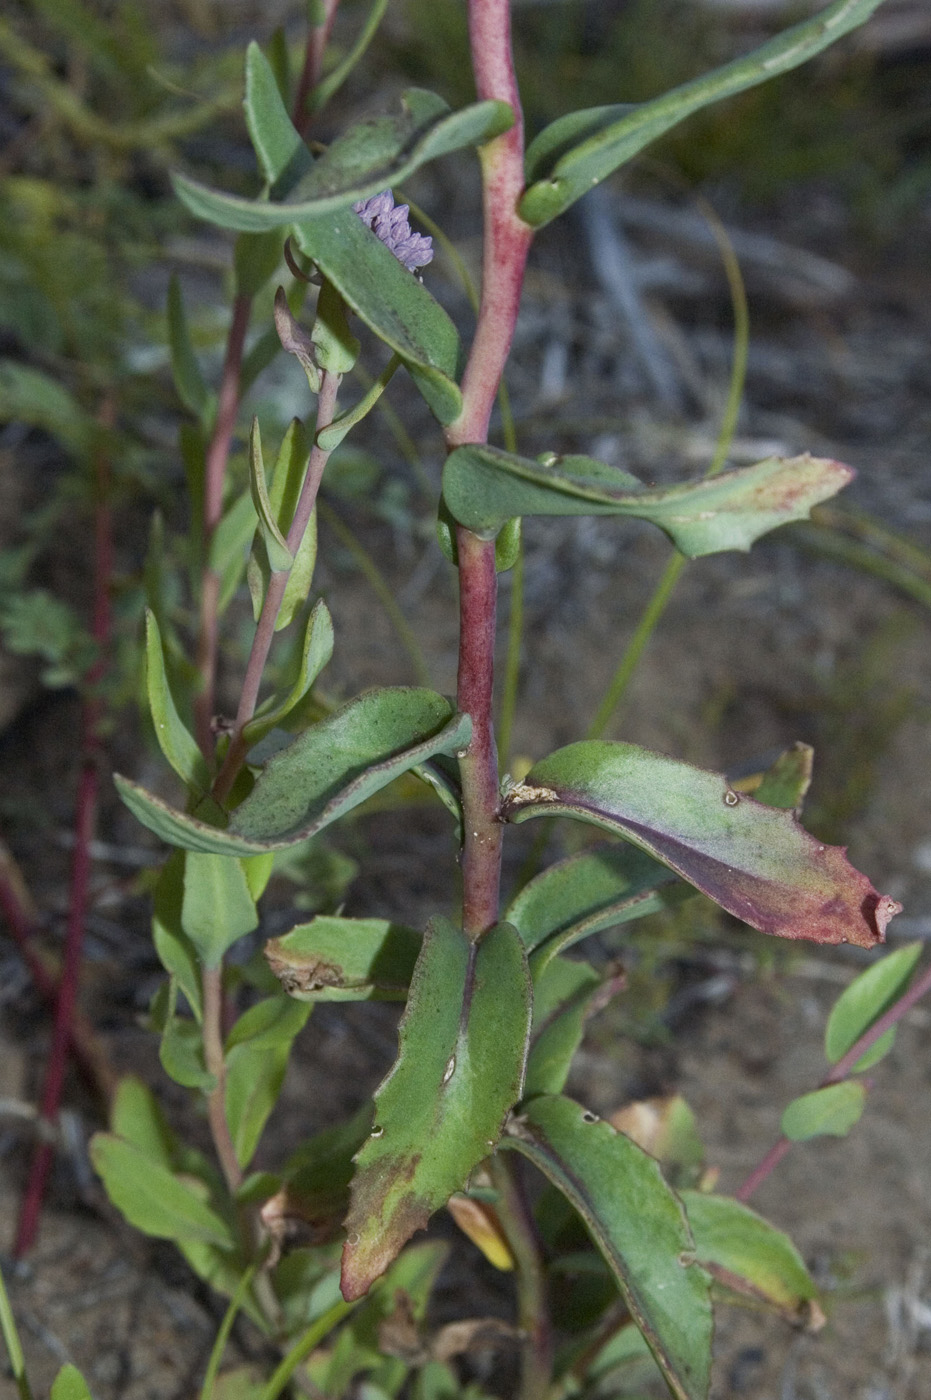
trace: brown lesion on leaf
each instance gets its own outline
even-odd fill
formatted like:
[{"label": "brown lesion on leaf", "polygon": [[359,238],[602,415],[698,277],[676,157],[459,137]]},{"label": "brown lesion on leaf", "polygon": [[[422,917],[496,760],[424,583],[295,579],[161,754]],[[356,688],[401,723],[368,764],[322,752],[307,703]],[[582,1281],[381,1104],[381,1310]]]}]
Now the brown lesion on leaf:
[{"label": "brown lesion on leaf", "polygon": [[558,803],[562,800],[559,794],[552,789],[523,782],[510,784],[504,794],[501,809],[501,818],[507,820],[510,813],[514,810],[533,805]]},{"label": "brown lesion on leaf", "polygon": [[265,955],[271,970],[281,983],[284,990],[290,995],[299,995],[320,991],[326,988],[337,988],[350,986],[340,965],[315,957],[300,959],[277,952],[275,945],[278,940],[273,940],[266,946]]},{"label": "brown lesion on leaf", "polygon": [[390,1173],[385,1173],[381,1163],[358,1174],[353,1184],[352,1205],[345,1224],[347,1237],[342,1256],[341,1290],[345,1299],[350,1302],[363,1296],[374,1281],[384,1273],[410,1237],[428,1224],[432,1212],[429,1202],[411,1190],[385,1208],[386,1185],[390,1183]]}]

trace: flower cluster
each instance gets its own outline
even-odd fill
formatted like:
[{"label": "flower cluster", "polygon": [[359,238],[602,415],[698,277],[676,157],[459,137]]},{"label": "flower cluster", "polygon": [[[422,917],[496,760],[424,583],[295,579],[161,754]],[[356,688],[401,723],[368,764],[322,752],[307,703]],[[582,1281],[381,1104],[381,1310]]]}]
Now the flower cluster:
[{"label": "flower cluster", "polygon": [[395,206],[393,195],[389,189],[353,205],[355,211],[409,272],[414,273],[429,263],[433,257],[432,238],[413,232],[408,219],[409,205]]}]

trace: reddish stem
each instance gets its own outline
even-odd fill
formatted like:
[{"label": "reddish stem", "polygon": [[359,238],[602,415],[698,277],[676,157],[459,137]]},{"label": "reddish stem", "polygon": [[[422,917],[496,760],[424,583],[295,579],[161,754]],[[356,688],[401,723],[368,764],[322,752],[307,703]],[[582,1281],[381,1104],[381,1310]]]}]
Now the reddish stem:
[{"label": "reddish stem", "polygon": [[322,77],[323,58],[327,47],[339,4],[339,0],[325,0],[323,21],[309,30],[305,51],[304,65],[299,80],[295,97],[292,120],[299,133],[304,136],[313,115],[308,109],[308,99]]},{"label": "reddish stem", "polygon": [[198,743],[208,760],[213,753],[212,720],[214,712],[218,647],[218,610],[220,579],[209,563],[210,546],[222,516],[225,478],[231,444],[239,409],[241,372],[246,334],[251,313],[252,298],[239,294],[235,297],[227,342],[213,433],[207,451],[205,464],[203,542],[205,557],[202,579],[198,638],[196,652],[201,688],[195,702],[195,726]]},{"label": "reddish stem", "polygon": [[[60,969],[54,960],[35,945],[34,939],[39,930],[37,916],[9,852],[0,843],[0,909],[5,917],[9,932],[18,949],[40,995],[53,1009],[57,1002],[60,984]],[[71,1050],[88,1087],[99,1097],[103,1106],[108,1105],[115,1091],[116,1076],[90,1022],[77,1009],[71,1020]]]},{"label": "reddish stem", "polygon": [[[288,570],[271,573],[248,661],[230,745],[213,789],[213,796],[222,803],[229,794],[248,750],[242,732],[255,712],[264,670],[275,633],[275,626],[289,576]],[[305,479],[286,541],[289,550],[294,557],[299,549],[311,517],[325,466],[330,454],[315,444],[311,452]],[[317,407],[316,432],[331,424],[335,416],[340,376],[325,370],[322,375]]]},{"label": "reddish stem", "polygon": [[[466,442],[487,442],[488,426],[514,334],[532,229],[517,214],[517,203],[523,188],[523,124],[511,49],[509,5],[506,0],[471,0],[469,10],[470,40],[478,97],[508,101],[516,117],[512,129],[482,147],[484,241],[482,290],[477,327],[462,383],[463,407],[460,416],[446,431],[447,446],[451,449]],[[466,754],[460,759],[464,820],[462,863],[464,928],[471,937],[479,938],[498,918],[502,831],[498,818],[499,801],[497,759],[492,710],[497,586],[494,543],[457,527],[460,597],[460,648],[457,704],[472,720],[472,738]]]},{"label": "reddish stem", "polygon": [[471,0],[469,11],[470,39],[478,98],[506,101],[516,116],[513,127],[480,149],[483,183],[483,275],[478,322],[462,384],[464,404],[459,418],[447,430],[447,445],[487,441],[489,420],[502,379],[517,320],[526,262],[534,230],[520,218],[516,207],[524,188],[523,161],[523,121],[511,50],[509,4],[504,0]]},{"label": "reddish stem", "polygon": [[[104,676],[111,627],[110,591],[113,568],[112,534],[109,501],[109,462],[102,448],[96,462],[94,517],[94,592],[92,632],[99,654],[88,675],[81,719],[81,763],[76,804],[75,837],[65,949],[40,1113],[53,1128],[57,1120],[68,1061],[69,1047],[74,1037],[73,1023],[76,1006],[91,872],[90,846],[94,831],[103,754],[100,731],[103,707],[99,689]],[[34,1242],[53,1154],[51,1142],[40,1142],[35,1149],[20,1214],[14,1249],[15,1258],[23,1257]],[[116,407],[110,399],[100,412],[103,425],[112,426]]]},{"label": "reddish stem", "polygon": [[497,585],[494,541],[484,541],[463,527],[457,527],[460,597],[460,640],[457,703],[459,710],[472,716],[473,734],[467,753],[460,759],[464,821],[462,854],[463,896],[463,927],[468,936],[477,939],[497,922],[503,830],[498,818],[499,796],[497,755],[492,712]]},{"label": "reddish stem", "polygon": [[[889,1029],[898,1024],[917,1002],[931,990],[931,965],[904,994],[860,1037],[849,1050],[831,1069],[818,1087],[823,1088],[844,1081],[862,1057]],[[794,1145],[792,1140],[782,1136],[773,1145],[735,1194],[737,1199],[746,1203]]]}]

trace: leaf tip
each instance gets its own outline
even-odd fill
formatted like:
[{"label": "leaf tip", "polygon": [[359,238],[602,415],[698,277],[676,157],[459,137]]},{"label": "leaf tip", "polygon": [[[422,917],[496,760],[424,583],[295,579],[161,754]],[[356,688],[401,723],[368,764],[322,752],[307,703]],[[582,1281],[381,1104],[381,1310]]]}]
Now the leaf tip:
[{"label": "leaf tip", "polygon": [[[393,1207],[387,1220],[367,1212],[365,1208],[365,1191],[361,1202],[355,1198],[356,1183],[354,1183],[354,1201],[346,1223],[349,1229],[342,1253],[340,1286],[343,1297],[349,1303],[365,1295],[374,1282],[384,1274],[413,1234],[427,1226],[431,1213],[428,1203],[414,1192],[409,1192]],[[373,1177],[373,1168],[357,1174],[356,1182]],[[364,1220],[361,1231],[354,1229],[355,1220],[360,1217]]]},{"label": "leaf tip", "polygon": [[863,913],[868,924],[875,929],[875,936],[873,941],[878,943],[884,941],[886,928],[893,917],[902,912],[902,904],[888,895],[880,895],[872,890],[863,903]]}]

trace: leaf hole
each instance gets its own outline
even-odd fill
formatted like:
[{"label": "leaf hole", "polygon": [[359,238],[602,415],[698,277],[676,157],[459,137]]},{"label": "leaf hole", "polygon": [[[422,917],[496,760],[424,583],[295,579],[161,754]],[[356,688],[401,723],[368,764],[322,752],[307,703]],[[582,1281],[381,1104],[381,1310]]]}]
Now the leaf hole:
[{"label": "leaf hole", "polygon": [[585,1110],[582,1114],[582,1121],[585,1123],[595,1123],[600,1121],[600,1116],[589,1110]]},{"label": "leaf hole", "polygon": [[740,799],[738,794],[734,791],[730,789],[727,789],[724,794],[724,804],[733,807],[739,804]]}]

